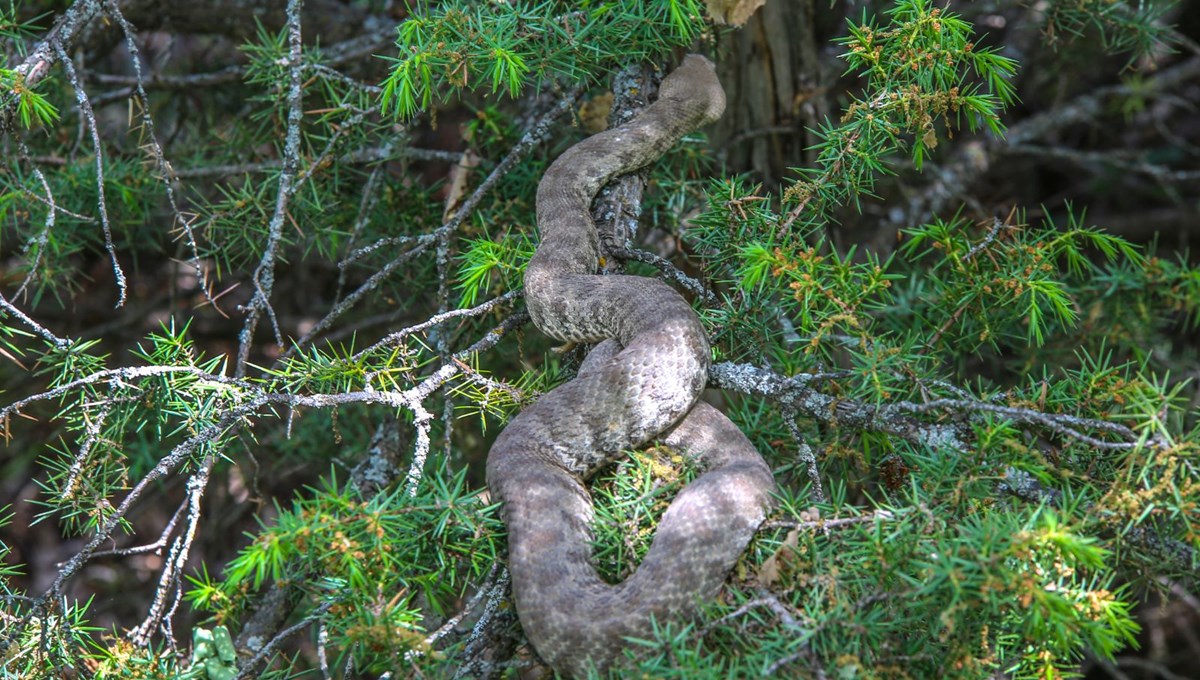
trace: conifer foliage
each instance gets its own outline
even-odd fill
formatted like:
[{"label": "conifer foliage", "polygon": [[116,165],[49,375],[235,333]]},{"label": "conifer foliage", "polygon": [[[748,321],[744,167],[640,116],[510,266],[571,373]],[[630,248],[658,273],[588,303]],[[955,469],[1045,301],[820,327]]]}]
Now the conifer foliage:
[{"label": "conifer foliage", "polygon": [[[272,2],[231,23],[113,0],[0,2],[0,662],[4,678],[278,678],[512,677],[538,662],[525,645],[508,600],[504,529],[482,483],[481,465],[495,431],[536,396],[571,377],[577,354],[559,352],[530,327],[520,299],[521,274],[536,245],[532,200],[541,171],[585,134],[611,83],[639,77],[638,67],[666,65],[690,49],[737,61],[718,1]],[[710,388],[767,458],[779,482],[778,504],[717,599],[697,621],[664,623],[652,638],[628,643],[637,677],[1062,678],[1090,669],[1119,673],[1147,618],[1137,608],[1151,602],[1194,602],[1200,564],[1200,267],[1187,249],[1188,224],[1156,230],[1163,215],[1192,215],[1200,186],[1200,130],[1185,122],[1200,83],[1200,49],[1175,22],[1192,10],[1186,2],[801,2],[816,11],[845,13],[828,39],[829,72],[812,75],[835,114],[807,132],[817,141],[785,178],[757,177],[723,165],[712,141],[696,134],[644,174],[645,198],[609,197],[600,212],[640,214],[644,241],[605,244],[629,272],[668,279],[694,299],[714,341]],[[607,578],[620,579],[637,567],[658,517],[696,470],[661,446],[634,452],[597,478],[596,561]],[[1089,217],[1127,195],[1149,207],[1137,231]],[[336,18],[354,12],[363,26],[339,33]],[[1048,97],[1046,82],[1088,81]],[[653,90],[652,67],[632,90]],[[618,91],[613,114],[633,114]]]}]

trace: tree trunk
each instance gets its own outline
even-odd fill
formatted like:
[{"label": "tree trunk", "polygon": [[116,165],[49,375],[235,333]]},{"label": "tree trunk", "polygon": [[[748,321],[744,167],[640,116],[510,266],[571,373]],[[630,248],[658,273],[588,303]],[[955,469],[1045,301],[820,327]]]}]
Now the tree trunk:
[{"label": "tree trunk", "polygon": [[[818,35],[833,17],[826,11],[816,12],[816,0],[769,0],[746,23],[740,31],[726,33],[719,40],[718,50],[725,55],[720,68],[728,99],[727,109],[714,136],[720,155],[727,163],[729,172],[751,172],[769,188],[777,186],[799,159],[807,159],[805,150],[815,141],[808,131],[824,120],[828,111],[824,92]],[[838,11],[835,23],[840,23],[842,14]]]}]

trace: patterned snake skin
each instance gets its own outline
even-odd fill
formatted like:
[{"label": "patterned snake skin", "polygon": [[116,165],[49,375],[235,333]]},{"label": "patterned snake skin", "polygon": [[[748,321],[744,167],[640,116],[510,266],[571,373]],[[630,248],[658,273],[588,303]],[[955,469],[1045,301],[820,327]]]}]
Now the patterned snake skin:
[{"label": "patterned snake skin", "polygon": [[[710,61],[692,54],[662,82],[658,100],[629,123],[581,141],[559,157],[545,173],[537,192],[537,218],[542,241],[524,274],[529,313],[540,330],[561,342],[602,343],[591,353],[575,379],[547,393],[512,420],[496,441],[487,460],[487,481],[502,510],[509,534],[509,562],[517,614],[533,647],[558,672],[574,676],[611,667],[621,657],[626,637],[651,637],[654,624],[689,617],[703,600],[712,598],[764,518],[774,486],[771,471],[746,437],[720,412],[697,399],[705,385],[710,356],[708,340],[699,319],[681,295],[659,280],[630,276],[597,276],[598,238],[589,211],[595,193],[612,178],[650,164],[687,133],[717,119],[724,110],[725,96]],[[679,493],[662,518],[650,550],[635,574],[613,586],[601,580],[590,561],[592,502],[583,482],[612,459],[657,437],[693,458],[706,471]]]}]

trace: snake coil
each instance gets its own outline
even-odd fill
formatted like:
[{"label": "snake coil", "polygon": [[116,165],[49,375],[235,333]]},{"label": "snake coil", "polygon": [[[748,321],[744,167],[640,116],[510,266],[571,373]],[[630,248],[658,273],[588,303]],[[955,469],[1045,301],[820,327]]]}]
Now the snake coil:
[{"label": "snake coil", "polygon": [[[597,191],[613,178],[651,164],[684,135],[721,117],[726,100],[711,61],[691,54],[662,82],[658,99],[631,122],[580,141],[561,155],[547,170],[537,190],[537,218],[541,241],[525,272],[525,291],[532,320],[542,332],[562,342],[601,343],[588,357],[576,378],[550,391],[515,417],[497,438],[487,460],[487,483],[501,507],[509,535],[509,563],[518,617],[533,647],[556,671],[575,676],[611,667],[625,647],[624,637],[650,637],[654,624],[690,616],[701,601],[712,598],[766,515],[774,485],[770,469],[742,432],[718,410],[700,401],[710,360],[709,341],[698,317],[680,294],[661,281],[638,276],[596,276],[600,246],[589,208]],[[615,586],[601,580],[590,560],[592,500],[583,482],[622,452],[658,438],[694,459],[705,472],[681,490],[664,515],[647,555],[634,574]]]}]

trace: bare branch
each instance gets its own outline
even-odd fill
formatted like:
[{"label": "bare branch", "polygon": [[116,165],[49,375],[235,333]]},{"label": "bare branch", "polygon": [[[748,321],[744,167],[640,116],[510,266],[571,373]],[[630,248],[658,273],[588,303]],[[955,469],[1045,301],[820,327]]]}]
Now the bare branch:
[{"label": "bare branch", "polygon": [[257,673],[257,669],[288,639],[322,618],[336,603],[335,601],[326,601],[320,605],[299,622],[279,632],[250,659],[245,662],[233,680],[244,680],[253,676]]},{"label": "bare branch", "polygon": [[104,175],[103,147],[94,113],[87,95],[71,61],[60,44],[55,47],[68,80],[73,87],[82,118],[91,135],[95,155],[97,194],[97,205],[103,232],[106,252],[109,256],[118,291],[118,300],[115,306],[119,308],[125,304],[127,292],[127,282],[120,264],[117,259],[107,209]]},{"label": "bare branch", "polygon": [[300,15],[301,0],[289,0],[287,11],[289,50],[288,62],[289,74],[287,129],[283,154],[283,168],[280,175],[275,210],[269,223],[267,244],[260,262],[253,276],[255,293],[248,306],[248,314],[240,336],[235,375],[244,377],[254,333],[261,314],[265,312],[271,316],[277,344],[283,348],[283,337],[270,302],[275,276],[275,267],[282,230],[293,188],[293,181],[299,168],[300,130],[302,115],[302,53]]},{"label": "bare branch", "polygon": [[190,255],[189,261],[205,298],[215,306],[206,274],[202,265],[198,245],[189,219],[185,217],[179,207],[175,192],[174,184],[178,179],[170,163],[166,159],[165,154],[157,137],[149,99],[144,87],[140,52],[135,39],[136,28],[125,19],[116,0],[106,0],[107,11],[116,21],[121,28],[135,73],[134,92],[137,98],[150,151],[160,176],[173,219],[174,226],[184,238]]},{"label": "bare branch", "polygon": [[[14,317],[48,342],[60,349],[68,347],[71,343],[67,340],[57,336],[27,315],[15,306],[0,292],[0,309]],[[0,410],[0,421],[5,417],[3,410]]]},{"label": "bare branch", "polygon": [[441,324],[451,319],[457,318],[481,316],[504,304],[522,296],[524,291],[518,290],[512,290],[498,297],[487,301],[469,309],[454,309],[433,316],[422,322],[391,333],[355,355],[355,360],[382,349],[396,345],[405,338],[411,335]]},{"label": "bare branch", "polygon": [[161,573],[153,602],[145,620],[127,634],[129,638],[136,646],[148,646],[152,635],[168,620],[182,598],[182,584],[181,577],[191,549],[200,520],[202,498],[207,487],[211,472],[220,456],[210,453],[201,464],[198,470],[187,482],[187,525],[183,533],[175,540]]}]

